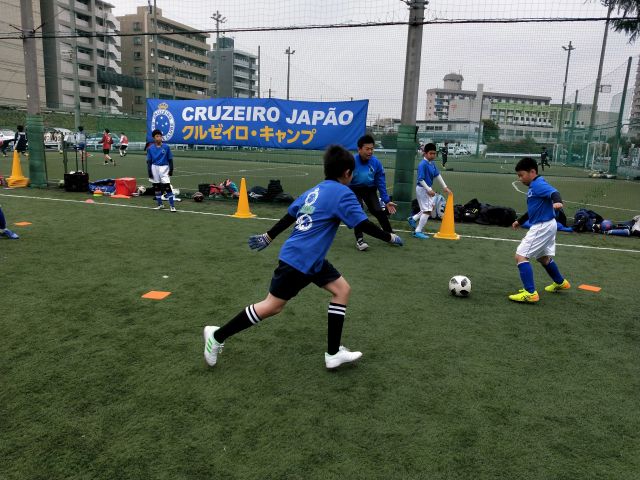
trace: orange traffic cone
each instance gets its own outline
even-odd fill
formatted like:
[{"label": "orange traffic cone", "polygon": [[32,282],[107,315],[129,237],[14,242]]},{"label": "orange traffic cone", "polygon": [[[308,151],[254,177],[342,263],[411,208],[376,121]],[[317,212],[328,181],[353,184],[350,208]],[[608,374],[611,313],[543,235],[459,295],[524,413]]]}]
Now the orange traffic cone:
[{"label": "orange traffic cone", "polygon": [[20,159],[20,155],[18,151],[14,150],[13,156],[12,171],[11,176],[7,178],[7,183],[9,187],[27,187],[29,183],[29,178],[24,177],[21,166]]},{"label": "orange traffic cone", "polygon": [[434,235],[434,237],[440,239],[455,240],[459,240],[460,236],[455,233],[454,218],[454,199],[453,194],[448,195],[448,196],[444,214],[439,232]]},{"label": "orange traffic cone", "polygon": [[251,218],[257,216],[250,212],[248,197],[245,178],[243,177],[241,180],[241,184],[237,210],[233,216],[237,218]]}]

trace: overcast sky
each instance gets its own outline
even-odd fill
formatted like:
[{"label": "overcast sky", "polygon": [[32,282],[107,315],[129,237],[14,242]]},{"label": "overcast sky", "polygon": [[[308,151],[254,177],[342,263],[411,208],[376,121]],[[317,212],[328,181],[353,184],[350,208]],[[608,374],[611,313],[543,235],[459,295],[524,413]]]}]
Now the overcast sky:
[{"label": "overcast sky", "polygon": [[[542,22],[522,24],[468,24],[424,25],[417,119],[424,119],[426,106],[426,89],[443,86],[442,77],[451,72],[463,74],[463,89],[475,90],[478,83],[483,83],[485,91],[550,96],[555,103],[561,100],[567,53],[561,48],[571,41],[577,50],[572,51],[566,101],[573,101],[576,88],[580,90],[579,102],[591,104],[604,31],[604,22]],[[287,46],[296,51],[291,58],[290,98],[305,100],[325,100],[370,99],[369,119],[379,116],[400,117],[406,51],[407,25],[394,26],[264,32],[228,32],[235,40],[236,48],[256,54],[260,45],[262,67],[261,94],[266,97],[271,87],[273,97],[286,98]],[[402,0],[221,0],[157,0],[157,5],[165,16],[200,30],[215,30],[215,23],[210,17],[217,10],[227,18],[221,29],[227,29],[406,21],[409,9]],[[540,19],[606,17],[606,9],[597,1],[573,0],[431,0],[425,12],[426,19],[438,20],[535,18]],[[622,90],[628,57],[640,54],[640,45],[629,44],[625,36],[609,31],[602,83],[612,85],[611,94],[600,94],[599,110],[608,110],[613,96]],[[149,5],[147,0],[113,0],[116,16],[135,12],[136,7]],[[635,57],[630,82],[631,89],[635,79],[637,62]],[[215,32],[210,40],[215,42]]]}]

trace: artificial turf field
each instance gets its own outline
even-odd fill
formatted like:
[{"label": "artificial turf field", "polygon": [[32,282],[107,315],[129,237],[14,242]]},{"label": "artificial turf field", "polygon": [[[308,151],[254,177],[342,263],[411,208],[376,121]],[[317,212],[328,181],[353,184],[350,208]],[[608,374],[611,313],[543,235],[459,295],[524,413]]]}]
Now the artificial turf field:
[{"label": "artificial turf field", "polygon": [[[365,354],[358,364],[327,373],[323,362],[328,294],[312,285],[291,301],[283,313],[229,340],[216,368],[206,368],[202,358],[202,326],[224,323],[246,305],[263,299],[285,234],[262,253],[250,252],[245,238],[268,229],[284,212],[284,206],[251,204],[255,219],[241,220],[230,217],[237,207],[232,201],[180,202],[178,213],[152,211],[150,197],[121,200],[103,198],[87,204],[88,195],[49,189],[0,190],[0,200],[11,227],[22,236],[19,241],[0,240],[2,299],[0,362],[0,479],[100,478],[109,479],[262,479],[397,478],[420,479],[633,479],[640,469],[640,364],[639,300],[635,293],[640,277],[640,246],[637,239],[584,234],[558,234],[557,262],[575,288],[558,294],[542,293],[539,305],[511,304],[505,297],[520,287],[512,255],[524,231],[457,223],[460,241],[411,239],[402,222],[393,223],[407,244],[397,249],[371,239],[369,252],[356,252],[352,232],[342,227],[328,256],[353,287],[342,341]],[[177,157],[174,184],[188,191],[207,178],[246,175],[249,186],[280,177],[286,190],[295,193],[320,181],[320,170],[316,166],[248,164]],[[562,193],[570,213],[584,205],[618,221],[638,214],[639,183],[548,176]],[[485,202],[523,208],[525,199],[514,176],[455,172],[442,172],[460,202],[476,197]],[[143,157],[131,154],[117,167],[91,165],[91,179],[119,176],[145,178]],[[469,275],[474,286],[471,299],[449,297],[446,283],[453,274]],[[172,292],[161,302],[141,298],[150,289]],[[541,267],[533,266],[539,292],[549,280]],[[581,283],[601,286],[599,294],[575,289]],[[51,160],[48,165],[50,179],[59,178]],[[427,231],[438,231],[439,222],[429,222]],[[26,220],[29,226],[11,226]]]}]

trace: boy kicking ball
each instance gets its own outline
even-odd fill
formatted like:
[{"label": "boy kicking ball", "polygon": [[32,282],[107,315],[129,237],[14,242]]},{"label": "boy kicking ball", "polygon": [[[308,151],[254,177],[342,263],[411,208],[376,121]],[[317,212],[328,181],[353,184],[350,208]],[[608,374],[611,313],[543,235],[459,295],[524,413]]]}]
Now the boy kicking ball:
[{"label": "boy kicking ball", "polygon": [[324,166],[325,180],[303,194],[291,204],[286,215],[275,224],[267,233],[250,237],[249,247],[259,251],[267,247],[276,236],[295,223],[293,231],[280,250],[279,263],[273,274],[269,292],[264,300],[248,306],[222,327],[204,326],[204,359],[209,366],[216,365],[218,356],[228,338],[282,311],[286,304],[311,282],[328,291],[331,295],[328,311],[327,350],[325,354],[325,365],[329,370],[357,360],[362,356],[361,352],[350,351],[341,345],[342,330],[351,287],[331,263],[325,257],[335,237],[341,221],[350,228],[357,227],[366,234],[395,245],[403,245],[402,239],[395,234],[384,231],[368,220],[356,196],[348,186],[353,176],[355,161],[352,153],[339,146],[330,146],[324,154]]},{"label": "boy kicking ball", "polygon": [[553,259],[555,255],[555,240],[557,229],[555,211],[563,208],[562,200],[559,192],[547,182],[542,176],[538,176],[538,165],[534,159],[526,157],[518,162],[515,168],[519,180],[529,188],[527,195],[527,212],[511,225],[515,230],[528,219],[531,227],[517,248],[515,258],[524,288],[517,293],[509,296],[511,301],[526,303],[534,303],[539,301],[539,296],[535,288],[533,270],[529,262],[530,258],[536,258],[543,266],[549,275],[553,279],[553,283],[544,289],[548,292],[556,292],[570,288],[570,284],[562,275]]}]

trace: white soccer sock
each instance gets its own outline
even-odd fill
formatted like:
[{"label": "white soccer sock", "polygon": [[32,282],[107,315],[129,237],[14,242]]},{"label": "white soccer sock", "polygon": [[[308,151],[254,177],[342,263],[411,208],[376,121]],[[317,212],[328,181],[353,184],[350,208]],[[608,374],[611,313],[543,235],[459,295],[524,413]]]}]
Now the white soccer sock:
[{"label": "white soccer sock", "polygon": [[429,218],[429,215],[424,213],[423,213],[420,218],[419,222],[416,228],[416,232],[422,232]]}]

